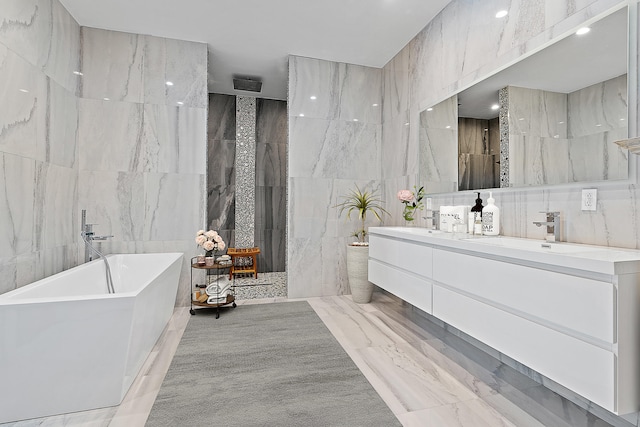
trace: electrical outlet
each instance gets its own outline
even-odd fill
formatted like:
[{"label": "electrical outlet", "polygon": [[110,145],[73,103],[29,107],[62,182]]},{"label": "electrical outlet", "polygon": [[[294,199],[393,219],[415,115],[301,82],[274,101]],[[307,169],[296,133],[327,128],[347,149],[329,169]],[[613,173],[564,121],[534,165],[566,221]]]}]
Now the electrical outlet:
[{"label": "electrical outlet", "polygon": [[582,200],[581,207],[582,211],[596,211],[597,201],[597,189],[582,189]]}]

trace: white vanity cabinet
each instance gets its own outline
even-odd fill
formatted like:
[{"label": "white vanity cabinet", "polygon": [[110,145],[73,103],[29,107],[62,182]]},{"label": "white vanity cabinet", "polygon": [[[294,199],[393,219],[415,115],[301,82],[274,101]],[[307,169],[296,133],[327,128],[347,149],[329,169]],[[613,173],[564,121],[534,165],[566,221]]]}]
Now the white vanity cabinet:
[{"label": "white vanity cabinet", "polygon": [[433,234],[423,229],[380,227],[370,229],[369,280],[375,284],[610,411],[620,415],[640,410],[640,251],[557,243],[550,251],[536,248],[535,241],[531,248],[511,247],[502,240],[499,245],[484,245],[482,239],[468,239],[448,234]]},{"label": "white vanity cabinet", "polygon": [[432,289],[431,278],[433,274],[432,255],[433,249],[429,246],[418,243],[370,235],[369,260],[368,275],[369,281],[375,284],[384,284],[383,288],[420,309],[430,314],[432,313]]}]

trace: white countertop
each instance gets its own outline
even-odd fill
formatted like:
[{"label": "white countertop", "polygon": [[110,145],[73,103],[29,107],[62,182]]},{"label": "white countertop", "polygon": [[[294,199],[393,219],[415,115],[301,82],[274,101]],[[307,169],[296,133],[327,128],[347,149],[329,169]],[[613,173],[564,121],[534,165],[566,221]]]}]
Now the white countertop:
[{"label": "white countertop", "polygon": [[483,255],[491,258],[528,264],[544,264],[561,268],[575,269],[591,272],[611,275],[620,274],[628,274],[640,272],[640,250],[560,242],[548,243],[543,240],[528,239],[500,236],[476,236],[463,233],[448,233],[417,227],[369,227],[368,231],[370,235],[377,235],[393,237],[440,248],[464,252],[472,252],[476,255]]}]

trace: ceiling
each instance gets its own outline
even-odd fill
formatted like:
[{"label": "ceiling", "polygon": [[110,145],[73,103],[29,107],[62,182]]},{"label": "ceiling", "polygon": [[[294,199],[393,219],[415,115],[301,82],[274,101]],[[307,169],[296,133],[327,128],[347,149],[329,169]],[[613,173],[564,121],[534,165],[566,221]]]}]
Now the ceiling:
[{"label": "ceiling", "polygon": [[[59,0],[80,25],[90,27],[207,43],[209,52],[209,69],[208,82],[209,92],[240,95],[253,95],[264,98],[285,100],[287,96],[288,54],[380,68],[391,59],[452,0],[211,0]],[[237,76],[259,78],[263,84],[260,93],[233,90],[232,77]]]}]

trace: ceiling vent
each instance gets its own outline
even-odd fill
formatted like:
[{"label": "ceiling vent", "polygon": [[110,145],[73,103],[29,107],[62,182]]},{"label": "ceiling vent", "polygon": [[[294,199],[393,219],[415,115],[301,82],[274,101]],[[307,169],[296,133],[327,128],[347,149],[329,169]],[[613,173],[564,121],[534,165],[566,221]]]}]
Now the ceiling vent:
[{"label": "ceiling vent", "polygon": [[233,80],[234,89],[237,90],[255,92],[261,92],[262,82],[258,79],[242,77],[234,77]]}]

